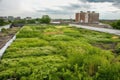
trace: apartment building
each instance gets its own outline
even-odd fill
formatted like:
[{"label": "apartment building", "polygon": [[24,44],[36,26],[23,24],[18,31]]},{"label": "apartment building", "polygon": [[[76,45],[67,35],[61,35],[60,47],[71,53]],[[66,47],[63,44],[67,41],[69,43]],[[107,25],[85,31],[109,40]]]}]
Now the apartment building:
[{"label": "apartment building", "polygon": [[85,12],[81,11],[80,13],[76,13],[75,17],[75,21],[78,23],[99,23],[99,13],[97,13],[94,11],[90,12],[90,11]]}]

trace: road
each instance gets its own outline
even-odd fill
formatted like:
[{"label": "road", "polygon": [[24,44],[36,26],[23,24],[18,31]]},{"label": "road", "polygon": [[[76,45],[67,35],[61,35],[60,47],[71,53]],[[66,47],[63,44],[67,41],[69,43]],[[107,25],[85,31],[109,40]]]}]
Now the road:
[{"label": "road", "polygon": [[0,27],[0,32],[2,28],[8,29],[9,27],[10,29],[10,23],[9,25],[1,26]]},{"label": "road", "polygon": [[120,30],[112,29],[102,28],[98,28],[90,26],[79,25],[75,24],[69,24],[70,26],[74,26],[78,28],[82,28],[92,30],[96,31],[109,33],[112,34],[119,35],[120,37]]}]

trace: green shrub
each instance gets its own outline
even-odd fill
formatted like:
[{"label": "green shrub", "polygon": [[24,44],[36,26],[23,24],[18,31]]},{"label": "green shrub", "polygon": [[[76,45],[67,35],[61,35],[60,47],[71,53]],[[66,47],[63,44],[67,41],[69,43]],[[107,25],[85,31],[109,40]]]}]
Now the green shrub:
[{"label": "green shrub", "polygon": [[6,33],[8,33],[8,30],[4,28],[3,29],[2,27],[1,32]]},{"label": "green shrub", "polygon": [[111,22],[111,26],[116,29],[120,29],[120,20],[117,21],[112,23]]},{"label": "green shrub", "polygon": [[120,52],[120,44],[119,42],[115,48],[115,51],[119,56]]},{"label": "green shrub", "polygon": [[100,79],[105,80],[119,80],[120,78],[120,71],[119,73],[120,69],[120,64],[118,63],[112,63],[114,64],[106,65],[103,66],[99,69],[98,74],[95,80],[102,80]]}]

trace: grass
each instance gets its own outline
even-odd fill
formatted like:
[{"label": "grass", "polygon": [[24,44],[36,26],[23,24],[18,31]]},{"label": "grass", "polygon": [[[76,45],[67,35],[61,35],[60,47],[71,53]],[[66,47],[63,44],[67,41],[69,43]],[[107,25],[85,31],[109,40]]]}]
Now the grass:
[{"label": "grass", "polygon": [[[119,59],[120,61],[119,50],[120,45],[119,47],[120,40],[119,36],[112,35],[110,34],[93,31],[77,28],[72,27],[65,25],[67,26],[40,25],[27,25],[29,26],[24,26],[17,35],[17,39],[13,43],[6,51],[1,61],[0,62],[0,80],[14,79],[21,80],[120,80],[120,72],[119,74],[120,68],[120,64]],[[117,56],[110,50],[117,50]],[[110,45],[112,46],[113,43],[115,43],[114,48],[109,46]]]}]

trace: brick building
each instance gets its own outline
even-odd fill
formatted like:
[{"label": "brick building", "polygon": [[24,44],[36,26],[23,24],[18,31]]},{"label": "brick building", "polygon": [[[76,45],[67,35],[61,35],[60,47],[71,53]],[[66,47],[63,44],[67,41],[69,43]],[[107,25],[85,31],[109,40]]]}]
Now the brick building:
[{"label": "brick building", "polygon": [[81,11],[80,13],[76,13],[75,17],[75,21],[79,23],[99,23],[99,13],[95,13],[94,11],[92,12],[89,11],[85,12]]}]

